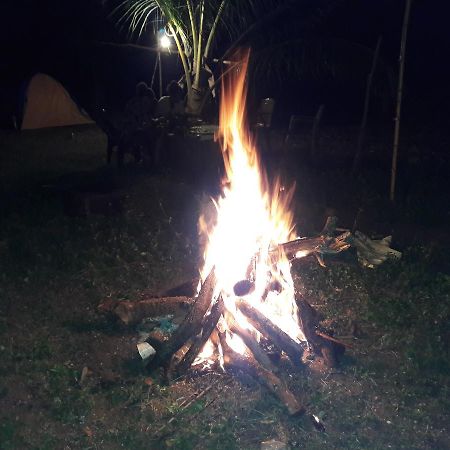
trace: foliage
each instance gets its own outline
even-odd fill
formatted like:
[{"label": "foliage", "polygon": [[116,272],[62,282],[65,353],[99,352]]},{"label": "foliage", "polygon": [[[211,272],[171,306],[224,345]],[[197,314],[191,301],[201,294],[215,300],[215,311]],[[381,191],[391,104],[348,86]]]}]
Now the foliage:
[{"label": "foliage", "polygon": [[[237,62],[233,60],[235,50],[241,47],[251,47],[250,76],[253,81],[269,84],[285,82],[288,77],[344,80],[363,88],[373,55],[373,48],[330,35],[327,28],[327,19],[342,2],[341,0],[316,2],[284,0],[125,0],[114,9],[113,15],[118,17],[117,24],[122,28],[127,27],[129,36],[145,34],[150,23],[154,29],[165,27],[167,33],[173,37],[183,67],[187,90],[187,102],[188,112],[198,114],[205,103],[209,91],[206,81],[213,73],[216,78],[215,87],[222,74],[220,70],[227,72],[230,67],[218,65],[218,71],[213,67],[211,55],[215,51],[219,62],[231,59],[231,68]],[[379,71],[381,75],[374,87],[375,95],[386,95],[386,78],[390,76],[390,67],[381,58]]]},{"label": "foliage", "polygon": [[0,421],[0,450],[12,450],[16,449],[18,445],[23,445],[23,440],[18,436],[19,424],[9,417],[2,417]]}]

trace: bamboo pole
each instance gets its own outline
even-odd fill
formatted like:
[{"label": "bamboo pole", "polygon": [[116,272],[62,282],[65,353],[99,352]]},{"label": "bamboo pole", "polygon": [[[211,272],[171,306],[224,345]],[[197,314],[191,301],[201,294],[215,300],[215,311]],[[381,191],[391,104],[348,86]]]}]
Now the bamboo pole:
[{"label": "bamboo pole", "polygon": [[399,138],[400,124],[401,108],[403,89],[404,68],[406,47],[407,34],[412,0],[406,0],[403,22],[400,51],[399,62],[399,74],[397,96],[395,123],[394,138],[391,171],[390,194],[391,203],[395,201],[395,190],[397,166],[398,154]]},{"label": "bamboo pole", "polygon": [[372,83],[377,63],[382,40],[382,36],[379,36],[377,42],[372,62],[372,66],[369,74],[367,80],[363,113],[358,137],[357,146],[353,163],[352,171],[352,175],[355,176],[359,170],[362,154],[362,147],[365,135],[365,133],[369,108]]},{"label": "bamboo pole", "polygon": [[163,95],[162,76],[162,67],[161,56],[161,52],[158,52],[158,56],[159,80],[159,97],[161,98]]}]

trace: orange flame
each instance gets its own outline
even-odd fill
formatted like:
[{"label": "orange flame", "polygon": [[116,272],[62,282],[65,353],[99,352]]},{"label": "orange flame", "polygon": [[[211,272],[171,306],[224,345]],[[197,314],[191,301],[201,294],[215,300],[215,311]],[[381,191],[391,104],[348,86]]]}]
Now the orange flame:
[{"label": "orange flame", "polygon": [[[226,77],[223,87],[219,129],[226,174],[222,195],[215,203],[217,211],[217,220],[211,225],[200,219],[200,231],[207,236],[204,266],[200,274],[204,280],[214,265],[218,282],[218,288],[222,294],[226,308],[233,314],[241,327],[252,328],[244,316],[237,309],[235,305],[236,297],[232,287],[239,281],[250,278],[254,285],[253,291],[244,298],[262,312],[294,339],[298,341],[304,338],[297,321],[297,307],[295,302],[293,281],[291,275],[289,262],[285,256],[276,251],[277,245],[295,238],[293,234],[293,214],[290,208],[294,188],[284,191],[279,181],[275,182],[273,188],[269,187],[267,177],[261,166],[254,143],[245,127],[246,76],[249,56],[247,51],[237,69]],[[229,333],[229,344],[236,351],[243,353],[245,349],[244,343]],[[274,281],[282,288],[267,294],[269,284]]]}]

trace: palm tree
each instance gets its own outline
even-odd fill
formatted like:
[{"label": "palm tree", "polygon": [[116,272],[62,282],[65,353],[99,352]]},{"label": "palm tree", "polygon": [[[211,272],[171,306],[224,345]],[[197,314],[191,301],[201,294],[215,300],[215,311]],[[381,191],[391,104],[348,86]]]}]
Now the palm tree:
[{"label": "palm tree", "polygon": [[293,4],[293,0],[136,0],[125,0],[114,10],[114,14],[119,14],[118,25],[128,25],[129,31],[133,34],[142,34],[150,22],[163,24],[167,32],[174,40],[183,68],[187,91],[187,112],[195,115],[200,113],[206,97],[209,92],[207,81],[210,74],[209,65],[211,56],[211,52],[215,45],[217,36],[226,34],[231,44],[231,48],[235,48],[250,34],[258,29],[258,23],[264,23],[277,17],[278,13]]},{"label": "palm tree", "polygon": [[208,79],[211,74],[211,52],[223,50],[219,62],[232,58],[233,53],[238,47],[251,45],[250,77],[279,78],[289,74],[298,78],[308,74],[318,78],[325,76],[344,79],[349,77],[365,80],[367,63],[372,60],[373,50],[358,44],[328,36],[322,31],[325,20],[344,0],[317,0],[313,2],[306,0],[122,0],[112,13],[118,16],[117,24],[128,29],[130,35],[142,35],[150,24],[163,25],[168,33],[174,40],[183,68],[187,91],[187,113],[199,115],[209,94]]}]

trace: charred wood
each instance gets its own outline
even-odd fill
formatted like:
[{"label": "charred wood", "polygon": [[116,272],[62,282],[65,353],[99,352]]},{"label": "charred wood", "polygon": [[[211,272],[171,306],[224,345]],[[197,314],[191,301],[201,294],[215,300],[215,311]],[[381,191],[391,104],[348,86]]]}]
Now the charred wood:
[{"label": "charred wood", "polygon": [[271,371],[276,372],[278,371],[265,352],[258,342],[255,335],[248,330],[241,327],[237,322],[235,318],[231,313],[227,312],[226,315],[226,322],[231,332],[237,335],[242,339],[244,343],[249,349],[258,363],[262,365],[265,368]]},{"label": "charred wood", "polygon": [[263,314],[254,308],[245,301],[241,299],[237,303],[238,308],[246,317],[253,326],[262,334],[267,338],[269,338],[278,348],[286,353],[291,361],[296,366],[300,366],[303,354],[303,350],[300,344],[296,342],[286,333],[271,321]]},{"label": "charred wood", "polygon": [[195,337],[191,346],[177,366],[176,369],[178,375],[182,375],[189,369],[216,327],[219,320],[224,311],[224,305],[221,295],[219,297],[212,307],[209,315],[205,316],[200,334]]},{"label": "charred wood", "polygon": [[348,230],[335,237],[337,218],[335,217],[328,217],[325,225],[319,236],[307,238],[301,238],[280,244],[274,249],[270,251],[273,253],[283,251],[289,259],[299,258],[307,256],[311,254],[321,255],[326,254],[336,254],[349,248],[350,244],[346,242],[351,233]]},{"label": "charred wood", "polygon": [[202,286],[200,291],[191,309],[183,321],[154,359],[152,366],[167,366],[167,364],[175,353],[191,338],[198,335],[201,329],[203,319],[212,302],[217,279],[213,268]]},{"label": "charred wood", "polygon": [[345,232],[336,237],[322,236],[307,238],[301,238],[281,244],[279,244],[277,248],[270,252],[275,252],[281,250],[285,253],[288,259],[292,259],[304,257],[313,254],[336,254],[348,249],[351,245],[345,241],[349,236],[351,232]]},{"label": "charred wood", "polygon": [[224,365],[226,370],[233,371],[239,370],[249,374],[256,380],[261,383],[273,393],[283,404],[287,409],[290,415],[295,416],[305,413],[305,409],[283,381],[273,373],[259,365],[255,359],[250,355],[242,356],[231,349],[227,344],[223,345],[224,337],[219,333],[220,338],[223,351]]},{"label": "charred wood", "polygon": [[338,362],[338,358],[345,352],[345,346],[336,340],[329,337],[325,338],[322,332],[318,332],[317,327],[321,319],[320,315],[300,294],[295,295],[298,308],[298,316],[301,327],[306,339],[314,352],[315,353],[322,356],[326,365],[329,367],[335,367]]}]

